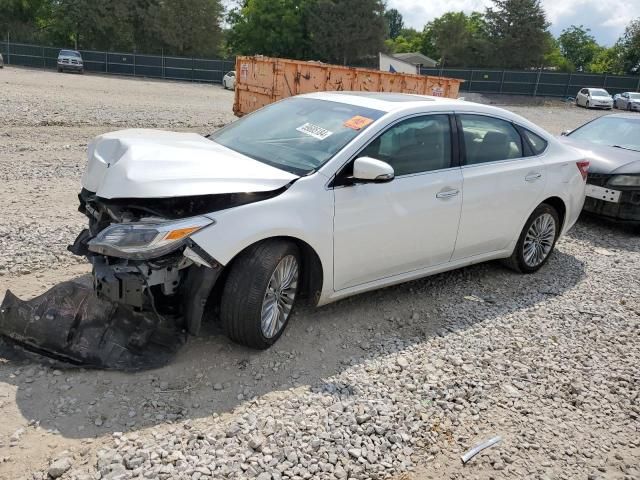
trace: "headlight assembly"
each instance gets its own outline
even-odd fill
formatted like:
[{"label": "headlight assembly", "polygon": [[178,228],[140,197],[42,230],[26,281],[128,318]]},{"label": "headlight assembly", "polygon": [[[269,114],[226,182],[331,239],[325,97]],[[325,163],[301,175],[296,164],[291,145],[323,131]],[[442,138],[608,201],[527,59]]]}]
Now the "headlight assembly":
[{"label": "headlight assembly", "polygon": [[609,180],[608,185],[611,186],[620,186],[631,187],[636,186],[640,187],[640,175],[615,175]]},{"label": "headlight assembly", "polygon": [[214,221],[205,217],[194,217],[176,221],[158,222],[143,222],[114,224],[101,231],[95,238],[88,242],[88,247],[90,251],[101,254],[115,257],[142,260],[159,257],[167,254],[182,246],[188,237],[201,229],[214,223]]}]

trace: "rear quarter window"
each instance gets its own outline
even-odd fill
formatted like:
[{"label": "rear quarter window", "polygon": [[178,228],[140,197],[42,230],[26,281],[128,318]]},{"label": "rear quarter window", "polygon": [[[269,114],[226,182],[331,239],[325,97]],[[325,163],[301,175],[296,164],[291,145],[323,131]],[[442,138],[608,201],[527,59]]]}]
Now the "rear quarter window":
[{"label": "rear quarter window", "polygon": [[525,137],[529,143],[534,154],[535,155],[539,155],[543,153],[546,149],[548,145],[547,141],[538,135],[528,130],[524,129],[523,128],[523,132]]}]

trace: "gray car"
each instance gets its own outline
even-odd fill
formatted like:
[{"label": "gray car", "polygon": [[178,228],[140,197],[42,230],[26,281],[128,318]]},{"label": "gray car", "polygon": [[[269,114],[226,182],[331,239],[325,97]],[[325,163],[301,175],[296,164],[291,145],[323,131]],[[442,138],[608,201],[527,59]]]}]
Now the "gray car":
[{"label": "gray car", "polygon": [[80,73],[84,73],[84,67],[83,60],[81,55],[79,51],[73,50],[61,50],[58,56],[57,63],[57,68],[58,72],[69,71],[75,71]]},{"label": "gray car", "polygon": [[632,92],[625,92],[620,94],[619,94],[614,97],[614,108],[626,110],[631,111],[640,111],[640,93]]},{"label": "gray car", "polygon": [[574,130],[562,133],[562,141],[584,152],[586,159],[590,161],[586,192],[585,211],[601,216],[613,221],[640,226],[640,117],[634,114],[615,114],[600,117]]}]

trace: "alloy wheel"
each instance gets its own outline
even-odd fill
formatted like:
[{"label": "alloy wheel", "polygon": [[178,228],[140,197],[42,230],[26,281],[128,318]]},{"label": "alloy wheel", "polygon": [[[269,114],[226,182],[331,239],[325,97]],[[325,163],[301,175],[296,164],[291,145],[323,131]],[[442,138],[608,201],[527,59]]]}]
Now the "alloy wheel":
[{"label": "alloy wheel", "polygon": [[523,245],[523,254],[526,265],[532,268],[539,266],[545,261],[552,249],[556,236],[556,222],[552,215],[545,213],[535,219],[527,232]]},{"label": "alloy wheel", "polygon": [[269,281],[262,304],[261,321],[262,334],[267,338],[272,338],[276,336],[285,325],[293,306],[297,290],[299,270],[298,261],[294,255],[286,255],[277,265]]}]

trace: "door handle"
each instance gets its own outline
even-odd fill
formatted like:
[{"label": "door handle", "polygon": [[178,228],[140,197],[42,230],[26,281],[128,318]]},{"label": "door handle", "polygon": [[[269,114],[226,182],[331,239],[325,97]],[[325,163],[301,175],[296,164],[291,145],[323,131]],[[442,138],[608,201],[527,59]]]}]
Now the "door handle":
[{"label": "door handle", "polygon": [[536,181],[542,177],[542,174],[540,173],[533,173],[526,176],[525,179],[528,182],[532,182]]},{"label": "door handle", "polygon": [[459,190],[455,189],[450,189],[452,190],[447,190],[441,191],[436,194],[436,198],[441,199],[445,199],[457,196],[459,194]]}]

